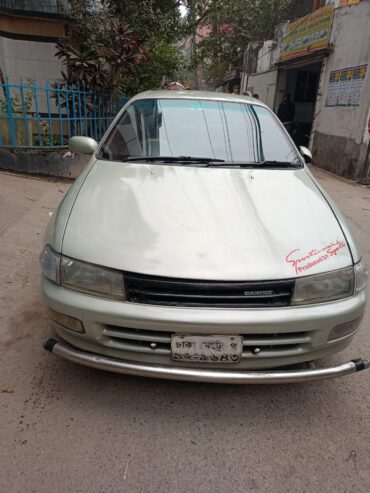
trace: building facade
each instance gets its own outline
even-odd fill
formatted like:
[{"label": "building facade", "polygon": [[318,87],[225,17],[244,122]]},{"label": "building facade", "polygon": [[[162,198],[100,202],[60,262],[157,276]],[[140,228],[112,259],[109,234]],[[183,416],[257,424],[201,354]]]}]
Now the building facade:
[{"label": "building facade", "polygon": [[68,0],[0,0],[0,68],[4,78],[8,77],[12,82],[21,79],[36,79],[42,83],[47,80],[60,79],[62,64],[55,57],[55,45],[57,40],[65,34],[64,22],[65,16],[68,12]]},{"label": "building facade", "polygon": [[315,165],[349,178],[367,181],[370,177],[369,153],[370,115],[370,9],[370,0],[335,0],[323,2],[314,2],[313,11],[306,16],[278,26],[274,40],[251,43],[245,53],[242,80],[242,91],[248,90],[259,95],[260,99],[276,112],[286,93],[295,106],[295,115],[290,132],[297,145],[309,145],[313,153]]}]

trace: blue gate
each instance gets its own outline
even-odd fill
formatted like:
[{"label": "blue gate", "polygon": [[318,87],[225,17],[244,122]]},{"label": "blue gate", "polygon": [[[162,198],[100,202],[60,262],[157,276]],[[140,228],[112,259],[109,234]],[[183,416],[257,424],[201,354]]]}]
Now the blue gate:
[{"label": "blue gate", "polygon": [[40,84],[36,81],[25,81],[21,80],[17,83],[10,83],[8,79],[0,85],[0,147],[22,148],[29,147],[57,148],[67,146],[70,137],[76,135],[82,135],[91,137],[98,141],[102,138],[107,128],[117,113],[127,101],[127,98],[121,98],[114,94],[99,92],[93,92],[82,90],[78,87],[68,87],[61,83],[48,83]]}]

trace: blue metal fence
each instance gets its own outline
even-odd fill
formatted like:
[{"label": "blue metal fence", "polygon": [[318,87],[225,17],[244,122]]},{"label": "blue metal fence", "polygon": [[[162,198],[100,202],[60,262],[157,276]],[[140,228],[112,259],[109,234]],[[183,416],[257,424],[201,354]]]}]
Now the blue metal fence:
[{"label": "blue metal fence", "polygon": [[40,84],[36,81],[25,81],[21,80],[17,83],[10,83],[8,78],[4,84],[0,84],[0,147],[46,147],[51,148],[67,146],[69,137],[76,135],[90,136],[99,141],[104,134],[108,126],[127,100],[126,98],[120,98],[113,94],[98,92],[89,92],[77,87],[67,87],[60,83],[48,83]]}]

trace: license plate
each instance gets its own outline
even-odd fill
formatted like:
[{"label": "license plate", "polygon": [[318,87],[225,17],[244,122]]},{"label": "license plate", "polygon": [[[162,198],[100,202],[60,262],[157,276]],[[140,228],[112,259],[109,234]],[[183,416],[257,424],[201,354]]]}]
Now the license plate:
[{"label": "license plate", "polygon": [[172,359],[175,361],[195,361],[201,363],[223,363],[227,364],[240,362],[243,345],[242,336],[212,335],[208,336],[186,335],[172,335],[171,340],[171,347]]}]

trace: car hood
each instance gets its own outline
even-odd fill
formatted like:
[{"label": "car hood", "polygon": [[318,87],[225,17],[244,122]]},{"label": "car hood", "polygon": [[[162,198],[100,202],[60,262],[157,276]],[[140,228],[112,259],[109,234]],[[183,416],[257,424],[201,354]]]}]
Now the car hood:
[{"label": "car hood", "polygon": [[215,280],[261,280],[284,279],[323,272],[352,265],[351,253],[339,223],[325,199],[305,169],[287,170],[213,168],[97,161],[88,174],[77,196],[65,230],[62,249],[64,255],[96,264],[126,271],[167,277]]}]

